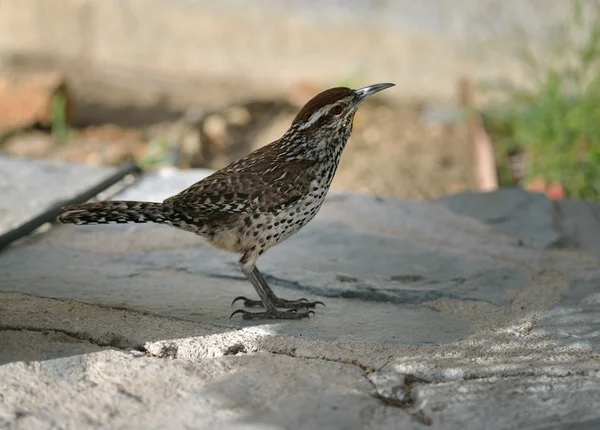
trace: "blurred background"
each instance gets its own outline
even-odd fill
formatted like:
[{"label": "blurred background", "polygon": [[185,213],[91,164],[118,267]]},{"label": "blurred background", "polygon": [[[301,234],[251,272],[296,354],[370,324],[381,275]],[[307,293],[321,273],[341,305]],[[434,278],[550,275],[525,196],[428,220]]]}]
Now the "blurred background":
[{"label": "blurred background", "polygon": [[61,160],[92,165],[118,165],[131,159],[148,169],[166,166],[216,169],[281,136],[302,104],[324,88],[343,85],[355,88],[379,82],[394,82],[397,86],[368,101],[357,114],[353,136],[344,154],[332,189],[427,200],[463,190],[485,190],[514,185],[545,193],[552,198],[600,199],[600,0],[326,0],[0,0],[0,153],[24,157]]}]

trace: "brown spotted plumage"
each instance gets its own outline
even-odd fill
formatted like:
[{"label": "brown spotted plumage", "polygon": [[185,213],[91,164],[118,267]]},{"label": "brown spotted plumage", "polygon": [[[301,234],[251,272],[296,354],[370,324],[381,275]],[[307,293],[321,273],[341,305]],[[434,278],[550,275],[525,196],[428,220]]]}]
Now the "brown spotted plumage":
[{"label": "brown spotted plumage", "polygon": [[[394,84],[376,84],[362,89],[334,88],[324,91],[309,101],[300,111],[285,134],[278,140],[257,150],[245,157],[214,173],[161,203],[126,201],[109,201],[66,206],[58,219],[61,223],[86,224],[136,223],[162,223],[197,234],[205,238],[215,247],[242,255],[239,261],[242,271],[255,288],[260,300],[238,297],[234,301],[243,300],[245,306],[265,306],[265,312],[254,313],[239,309],[232,314],[241,313],[244,319],[272,318],[297,319],[309,316],[312,311],[296,312],[296,307],[311,308],[322,302],[309,302],[304,299],[288,300],[278,298],[269,287],[256,266],[257,259],[269,249],[291,236],[307,224],[318,212],[332,181],[343,150],[351,133],[354,115],[360,104],[365,98]],[[287,311],[280,311],[276,308],[291,308]]]}]

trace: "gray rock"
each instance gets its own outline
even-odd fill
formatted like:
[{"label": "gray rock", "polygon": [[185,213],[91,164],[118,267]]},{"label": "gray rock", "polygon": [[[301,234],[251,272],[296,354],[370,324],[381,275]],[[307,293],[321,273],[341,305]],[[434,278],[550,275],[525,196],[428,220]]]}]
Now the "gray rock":
[{"label": "gray rock", "polygon": [[533,194],[518,188],[506,188],[488,193],[465,192],[439,199],[440,202],[448,206],[454,212],[471,217],[483,222],[501,232],[517,238],[521,244],[539,249],[558,248],[576,248],[600,258],[600,243],[596,240],[600,235],[600,204],[571,200],[550,201],[542,194]]},{"label": "gray rock", "polygon": [[600,259],[600,241],[597,240],[600,235],[600,205],[582,201],[570,200],[560,200],[558,204],[556,211],[557,220],[562,229],[565,244],[575,247],[591,254]]},{"label": "gray rock", "polygon": [[555,225],[553,203],[541,194],[531,194],[519,188],[507,188],[488,193],[465,192],[443,198],[439,200],[456,213],[472,217],[485,223],[506,234],[516,237],[525,245],[540,249],[549,248],[559,243],[562,238]]}]

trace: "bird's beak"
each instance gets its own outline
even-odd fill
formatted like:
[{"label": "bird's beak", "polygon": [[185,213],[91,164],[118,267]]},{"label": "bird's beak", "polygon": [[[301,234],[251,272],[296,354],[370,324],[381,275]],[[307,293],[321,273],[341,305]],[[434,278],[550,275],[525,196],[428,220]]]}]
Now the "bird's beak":
[{"label": "bird's beak", "polygon": [[355,90],[355,95],[356,93],[357,98],[354,104],[358,105],[368,97],[385,89],[395,86],[395,84],[391,83],[380,83],[365,87]]}]

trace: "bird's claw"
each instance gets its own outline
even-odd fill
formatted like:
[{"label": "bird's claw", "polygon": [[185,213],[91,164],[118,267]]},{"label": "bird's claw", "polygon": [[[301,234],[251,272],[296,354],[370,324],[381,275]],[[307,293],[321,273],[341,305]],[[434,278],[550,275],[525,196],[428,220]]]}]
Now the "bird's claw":
[{"label": "bird's claw", "polygon": [[310,318],[310,314],[315,314],[315,312],[311,310],[304,312],[299,312],[295,309],[290,309],[286,311],[277,311],[255,312],[250,312],[243,309],[239,309],[230,314],[230,319],[237,314],[242,314],[242,318],[245,320],[256,319],[295,319]]},{"label": "bird's claw", "polygon": [[246,305],[246,302],[251,300],[243,296],[237,296],[239,297],[234,298],[230,306],[233,306],[237,301],[242,300],[244,301],[244,306],[248,307],[250,307]]},{"label": "bird's claw", "polygon": [[246,312],[246,311],[242,309],[239,309],[233,312],[232,313],[229,318],[230,319],[235,315],[239,313],[243,313]]},{"label": "bird's claw", "polygon": [[[276,307],[281,308],[293,308],[297,307],[312,308],[319,304],[325,306],[324,302],[318,301],[310,302],[305,298],[294,300],[289,300],[276,298],[273,299],[273,303]],[[250,299],[244,296],[239,296],[232,300],[231,307],[238,301],[242,300],[244,307],[264,307],[264,306],[261,300],[256,300]]]}]

